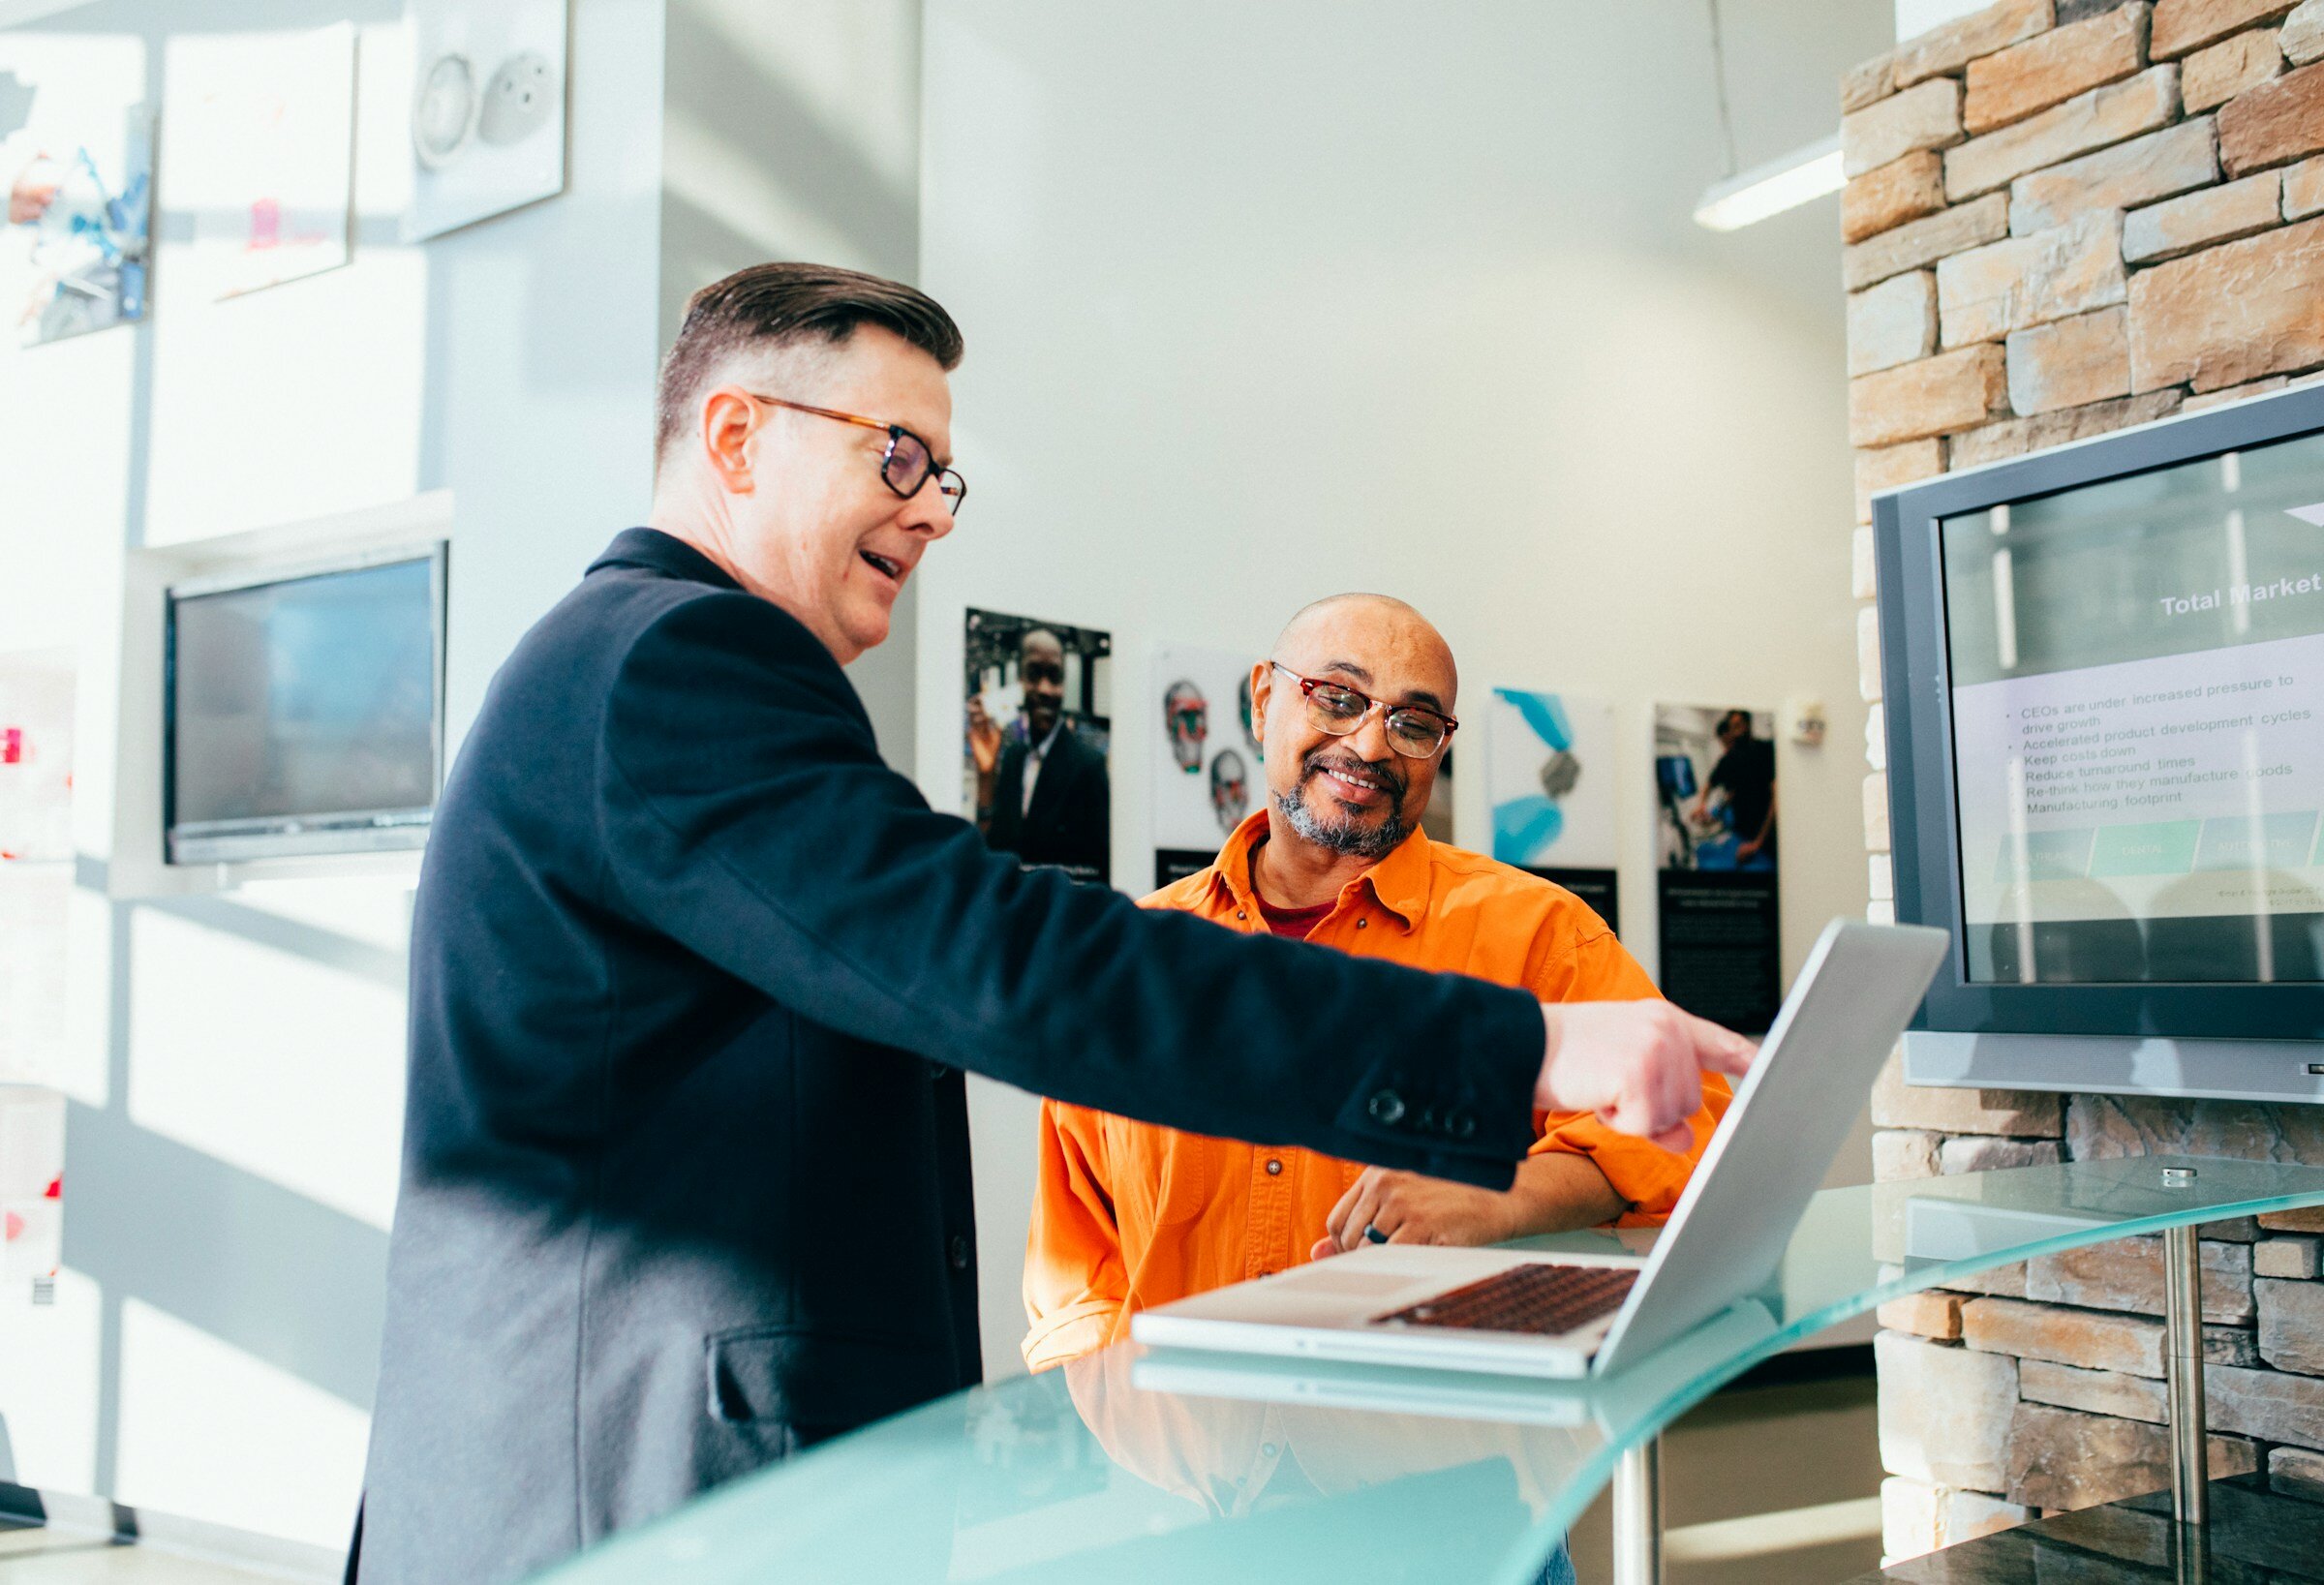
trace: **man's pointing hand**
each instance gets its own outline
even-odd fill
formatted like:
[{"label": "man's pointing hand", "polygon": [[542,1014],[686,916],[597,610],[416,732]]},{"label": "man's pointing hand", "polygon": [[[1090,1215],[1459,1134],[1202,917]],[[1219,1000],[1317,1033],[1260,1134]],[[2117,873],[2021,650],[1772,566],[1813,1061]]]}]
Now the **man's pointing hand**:
[{"label": "man's pointing hand", "polygon": [[1667,1149],[1683,1152],[1693,1142],[1687,1120],[1702,1106],[1700,1073],[1705,1070],[1738,1076],[1747,1070],[1758,1050],[1752,1041],[1661,1000],[1544,1004],[1546,1051],[1534,1095],[1538,1109],[1553,1112],[1591,1112],[1611,1128],[1642,1137]]}]

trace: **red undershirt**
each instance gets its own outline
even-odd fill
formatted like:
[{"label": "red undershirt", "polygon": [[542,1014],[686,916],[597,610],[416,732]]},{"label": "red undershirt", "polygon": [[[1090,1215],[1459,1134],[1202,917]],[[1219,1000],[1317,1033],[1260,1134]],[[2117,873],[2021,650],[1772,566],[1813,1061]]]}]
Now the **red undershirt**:
[{"label": "red undershirt", "polygon": [[1296,939],[1305,939],[1336,906],[1336,899],[1308,908],[1285,908],[1274,906],[1253,893],[1263,919],[1272,933]]}]

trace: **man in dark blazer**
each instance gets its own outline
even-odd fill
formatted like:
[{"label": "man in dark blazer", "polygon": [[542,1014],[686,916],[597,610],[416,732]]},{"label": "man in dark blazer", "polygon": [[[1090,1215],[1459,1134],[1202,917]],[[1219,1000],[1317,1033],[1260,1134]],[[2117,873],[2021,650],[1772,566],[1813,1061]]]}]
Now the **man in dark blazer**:
[{"label": "man in dark blazer", "polygon": [[884,764],[842,664],[882,640],[904,578],[954,523],[947,379],[962,344],[944,311],[914,290],[836,269],[769,264],[728,278],[694,298],[661,376],[654,526],[625,532],[501,667],[442,794],[413,915],[406,1141],[363,1520],[351,1569],[368,1585],[495,1585],[825,1438],[975,1382],[979,1366],[963,1068],[1066,1100],[1211,1134],[1272,1138],[1388,1166],[1504,1187],[1530,1143],[1533,1109],[1597,1110],[1629,1130],[1676,1140],[1697,1103],[1699,1068],[1746,1066],[1748,1043],[1660,1004],[1539,1005],[1523,992],[1233,932],[1001,857]]},{"label": "man in dark blazer", "polygon": [[1044,628],[1031,628],[1020,639],[1019,677],[1024,695],[1024,737],[1011,736],[1000,751],[986,832],[989,846],[1016,854],[1027,864],[1058,866],[1080,879],[1110,881],[1110,786],[1105,756],[1082,741],[1064,711],[1064,648],[1057,635]]}]

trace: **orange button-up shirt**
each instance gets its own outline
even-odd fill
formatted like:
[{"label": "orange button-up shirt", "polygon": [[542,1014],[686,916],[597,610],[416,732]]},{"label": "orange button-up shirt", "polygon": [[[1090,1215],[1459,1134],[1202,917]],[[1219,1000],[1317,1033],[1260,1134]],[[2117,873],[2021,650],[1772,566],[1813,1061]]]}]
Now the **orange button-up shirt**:
[{"label": "orange button-up shirt", "polygon": [[[1304,1263],[1330,1211],[1363,1167],[1290,1145],[1260,1145],[1196,1135],[1049,1100],[1041,1110],[1038,1172],[1024,1284],[1031,1328],[1022,1349],[1035,1371],[1125,1338],[1135,1311]],[[1544,1001],[1646,999],[1658,991],[1593,910],[1560,886],[1417,833],[1345,888],[1308,941],[1428,970],[1454,971],[1529,991]],[[1705,1075],[1706,1107],[1692,1118],[1693,1146],[1679,1155],[1604,1126],[1590,1113],[1537,1113],[1535,1150],[1587,1154],[1631,1208],[1621,1225],[1658,1225],[1672,1208],[1731,1095],[1724,1079]],[[1146,906],[1184,909],[1248,933],[1267,930],[1251,885],[1251,854],[1269,829],[1264,809],[1242,822],[1212,866],[1145,899]]]}]

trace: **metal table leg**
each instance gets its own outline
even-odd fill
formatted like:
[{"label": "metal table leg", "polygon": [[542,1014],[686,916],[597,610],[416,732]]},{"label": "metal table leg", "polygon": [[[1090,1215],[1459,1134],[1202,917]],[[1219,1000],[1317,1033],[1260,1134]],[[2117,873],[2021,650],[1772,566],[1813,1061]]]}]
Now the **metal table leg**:
[{"label": "metal table leg", "polygon": [[2165,1264],[2166,1381],[2169,1411],[2174,1514],[2181,1525],[2200,1527],[2208,1523],[2208,1481],[2200,1267],[2196,1228],[2188,1225],[2162,1234]]},{"label": "metal table leg", "polygon": [[1614,1478],[1612,1500],[1612,1562],[1614,1585],[1662,1585],[1662,1517],[1659,1435],[1633,1448],[1622,1455]]}]

